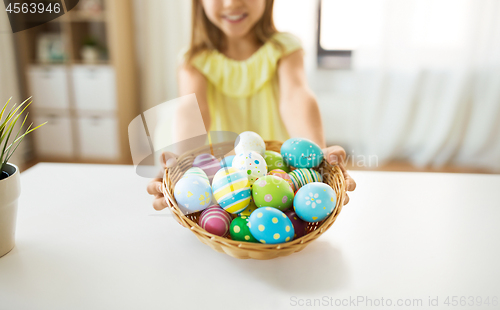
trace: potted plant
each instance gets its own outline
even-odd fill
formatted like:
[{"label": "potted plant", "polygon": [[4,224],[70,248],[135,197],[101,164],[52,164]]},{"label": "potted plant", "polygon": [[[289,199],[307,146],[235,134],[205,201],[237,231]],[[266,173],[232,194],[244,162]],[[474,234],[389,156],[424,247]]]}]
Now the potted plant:
[{"label": "potted plant", "polygon": [[81,55],[84,63],[88,63],[89,64],[98,62],[98,61],[100,57],[100,50],[99,43],[95,37],[89,36],[83,42],[81,51]]},{"label": "potted plant", "polygon": [[32,129],[32,123],[23,133],[22,131],[28,115],[27,113],[19,128],[15,128],[18,121],[25,110],[32,102],[27,103],[29,98],[18,106],[14,105],[7,113],[7,107],[10,101],[10,98],[0,112],[0,258],[8,253],[14,246],[15,227],[17,210],[17,203],[20,192],[20,175],[19,168],[13,164],[8,162],[9,160],[25,137],[29,133],[44,125],[45,123]]}]

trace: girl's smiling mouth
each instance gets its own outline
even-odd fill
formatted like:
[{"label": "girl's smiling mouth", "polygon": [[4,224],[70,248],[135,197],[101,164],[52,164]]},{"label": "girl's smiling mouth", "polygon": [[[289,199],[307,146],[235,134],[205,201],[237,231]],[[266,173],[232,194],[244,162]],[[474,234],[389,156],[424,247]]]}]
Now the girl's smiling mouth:
[{"label": "girl's smiling mouth", "polygon": [[248,15],[247,13],[244,13],[240,14],[222,15],[222,18],[227,21],[231,23],[238,23],[245,19]]}]

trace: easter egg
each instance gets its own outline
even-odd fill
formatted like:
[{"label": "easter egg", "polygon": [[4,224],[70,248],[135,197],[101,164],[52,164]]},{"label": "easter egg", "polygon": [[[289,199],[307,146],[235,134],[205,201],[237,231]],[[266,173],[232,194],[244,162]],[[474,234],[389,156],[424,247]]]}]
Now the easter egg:
[{"label": "easter egg", "polygon": [[250,131],[246,131],[241,133],[238,137],[235,142],[235,150],[236,154],[242,153],[246,153],[250,151],[254,151],[258,153],[262,156],[266,155],[265,154],[265,143],[261,136],[254,132]]},{"label": "easter egg", "polygon": [[215,174],[212,185],[213,194],[216,200],[221,207],[228,212],[234,214],[241,212],[249,205],[251,194],[250,185],[246,174],[243,172],[231,167],[232,168],[222,168]]},{"label": "easter egg", "polygon": [[264,158],[268,167],[268,171],[274,170],[276,169],[280,169],[286,172],[290,172],[290,168],[284,163],[283,158],[280,153],[273,151],[268,151],[270,150],[266,151],[265,150],[265,154]]},{"label": "easter egg", "polygon": [[175,186],[174,191],[174,196],[177,202],[177,204],[191,213],[206,209],[209,205],[212,198],[212,190],[210,186],[205,179],[199,176],[192,175],[188,177],[180,179]]},{"label": "easter egg", "polygon": [[293,188],[295,191],[299,189],[306,184],[314,182],[322,182],[323,179],[320,173],[315,170],[306,168],[298,168],[300,169],[296,169],[289,173],[289,175],[293,184]]},{"label": "easter egg", "polygon": [[335,192],[331,187],[324,183],[314,182],[305,185],[301,188],[299,190],[294,200],[294,208],[297,215],[303,220],[307,222],[318,222],[327,218],[333,211],[336,205],[336,196]]},{"label": "easter egg", "polygon": [[274,244],[287,242],[293,239],[294,233],[294,229],[291,221],[283,212],[277,209],[269,207],[261,208],[252,213],[249,219],[249,226],[251,234],[261,243]]},{"label": "easter egg", "polygon": [[219,206],[215,205],[204,210],[201,214],[199,218],[199,225],[208,232],[220,236],[225,236],[229,231],[230,225],[233,217]]},{"label": "easter egg", "polygon": [[308,223],[299,218],[295,211],[291,209],[290,209],[286,211],[285,210],[285,215],[289,218],[292,223],[295,232],[293,240],[301,237],[305,235]]},{"label": "easter egg", "polygon": [[220,164],[216,158],[213,155],[209,154],[202,154],[197,156],[193,162],[192,166],[195,167],[201,168],[206,174],[210,182],[211,182],[215,174],[220,168]]},{"label": "easter egg", "polygon": [[231,222],[230,229],[230,234],[232,239],[238,241],[254,242],[258,242],[252,235],[248,226],[249,218],[246,216],[240,216],[242,217],[237,217]]},{"label": "easter egg", "polygon": [[240,153],[234,158],[232,167],[237,169],[247,174],[251,187],[255,181],[259,178],[267,174],[267,166],[265,161],[263,157],[259,154],[253,151],[248,152]]},{"label": "easter egg", "polygon": [[294,185],[289,175],[284,171],[280,169],[275,169],[271,171],[270,170],[269,175],[274,175],[283,179],[289,184],[292,190],[294,190]]},{"label": "easter egg", "polygon": [[221,168],[228,167],[232,167],[233,160],[235,156],[236,155],[231,155],[223,158],[220,162],[220,166]]},{"label": "easter egg", "polygon": [[200,168],[196,167],[193,167],[189,169],[184,173],[183,178],[186,178],[192,176],[197,176],[203,178],[208,184],[209,182],[209,180],[205,172]]},{"label": "easter egg", "polygon": [[258,179],[253,185],[252,194],[253,199],[257,207],[271,207],[276,208],[283,211],[287,209],[292,206],[293,202],[294,195],[292,190],[288,183],[283,179],[279,177],[272,175],[268,175]]},{"label": "easter egg", "polygon": [[257,209],[257,207],[254,202],[252,197],[251,197],[249,205],[242,211],[237,215],[242,216],[246,216],[248,217],[253,212]]},{"label": "easter egg", "polygon": [[293,138],[284,142],[281,148],[281,154],[285,163],[290,166],[298,168],[313,168],[319,166],[322,161],[324,157],[323,152],[319,146],[311,140],[303,138]]}]

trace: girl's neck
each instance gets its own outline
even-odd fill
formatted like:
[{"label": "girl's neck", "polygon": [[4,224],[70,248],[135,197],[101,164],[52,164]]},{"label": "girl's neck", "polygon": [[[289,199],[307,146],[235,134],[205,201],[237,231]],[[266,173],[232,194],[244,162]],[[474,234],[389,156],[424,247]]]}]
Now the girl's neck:
[{"label": "girl's neck", "polygon": [[245,60],[249,58],[261,47],[261,43],[257,39],[254,33],[250,31],[250,33],[243,37],[239,38],[234,38],[224,37],[224,43],[222,53],[229,58],[240,61]]}]

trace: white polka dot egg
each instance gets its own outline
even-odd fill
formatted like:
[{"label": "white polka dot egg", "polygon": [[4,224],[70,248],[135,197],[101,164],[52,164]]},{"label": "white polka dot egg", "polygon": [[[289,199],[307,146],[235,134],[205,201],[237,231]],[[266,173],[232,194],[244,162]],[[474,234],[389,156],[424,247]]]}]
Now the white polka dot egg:
[{"label": "white polka dot egg", "polygon": [[267,165],[264,158],[256,152],[250,151],[251,152],[246,152],[238,154],[233,160],[232,167],[244,172],[248,177],[251,186],[259,178],[265,176],[267,173]]},{"label": "white polka dot egg", "polygon": [[287,242],[292,240],[294,236],[294,228],[289,218],[281,211],[275,208],[267,207],[260,208],[253,212],[250,216],[248,225],[251,233],[259,242],[267,244],[275,244]]}]

